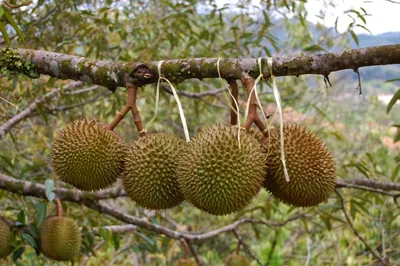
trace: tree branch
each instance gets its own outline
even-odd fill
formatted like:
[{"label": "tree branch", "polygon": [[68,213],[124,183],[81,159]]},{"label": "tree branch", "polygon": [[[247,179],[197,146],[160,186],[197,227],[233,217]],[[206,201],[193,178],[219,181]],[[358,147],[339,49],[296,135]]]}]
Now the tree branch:
[{"label": "tree branch", "polygon": [[[205,233],[197,234],[186,232],[185,233],[176,231],[160,225],[151,223],[147,219],[128,215],[119,211],[99,203],[97,200],[102,199],[116,198],[117,197],[126,196],[125,192],[123,192],[121,188],[105,190],[93,193],[85,193],[72,188],[71,190],[60,188],[58,188],[54,191],[60,200],[78,203],[82,203],[89,208],[101,213],[106,214],[125,223],[141,227],[150,231],[170,237],[178,240],[183,238],[184,240],[192,242],[201,241],[216,237],[220,234],[231,232],[241,225],[252,223],[264,225],[272,227],[281,227],[292,221],[305,217],[313,217],[304,213],[299,213],[281,222],[269,221],[262,219],[242,218],[229,225]],[[2,174],[0,174],[0,189],[1,189],[25,196],[31,196],[46,199],[46,189],[44,185],[32,183],[33,182],[19,180]]]},{"label": "tree branch", "polygon": [[240,244],[244,249],[246,253],[256,261],[259,265],[263,266],[263,264],[256,255],[253,254],[241,235],[240,236],[236,229],[232,231],[234,232],[233,233],[239,242]]},{"label": "tree branch", "polygon": [[[128,74],[131,78],[133,83],[139,86],[152,83],[156,83],[158,79],[157,62],[136,63],[101,61],[75,56],[38,50],[18,49],[19,54],[27,60],[32,61],[39,73],[62,79],[73,79],[100,85],[110,88],[125,87],[125,75]],[[338,53],[330,53],[284,58],[275,57],[273,61],[273,76],[297,76],[305,74],[319,74],[327,77],[331,72],[347,69],[356,70],[361,67],[394,64],[400,64],[400,44],[355,49]],[[209,78],[218,78],[217,64],[218,58],[194,58],[190,59],[167,60],[163,62],[163,76],[173,81],[179,82],[187,79],[196,78],[200,79]],[[220,60],[220,69],[221,77],[229,79],[240,79],[245,74],[255,78],[260,74],[256,59],[241,59],[227,58]],[[270,77],[266,58],[261,60],[264,78]]]},{"label": "tree branch", "polygon": [[80,87],[84,85],[84,83],[80,82],[73,82],[65,86],[55,89],[50,92],[46,94],[42,97],[37,99],[32,103],[25,109],[14,116],[1,126],[0,127],[0,140],[7,133],[15,126],[22,121],[33,114],[37,109],[38,105],[47,101],[50,99],[58,96],[61,91],[65,92]]},{"label": "tree branch", "polygon": [[367,187],[375,189],[384,190],[389,191],[387,190],[391,190],[400,191],[400,185],[399,183],[385,182],[381,182],[375,181],[368,179],[340,179],[342,180],[337,180],[337,184],[336,186],[337,188],[346,187],[351,187],[351,185],[354,185]]},{"label": "tree branch", "polygon": [[[127,196],[125,192],[121,187],[116,187],[118,188],[114,188],[98,191],[100,192],[83,192],[79,190],[75,189],[55,188],[54,192],[57,196],[61,200],[76,202],[80,202],[84,200],[89,200],[94,199],[96,200],[109,199]],[[5,175],[0,173],[0,189],[12,192],[18,194],[28,196],[32,196],[42,198],[46,198],[46,189],[44,185],[35,183],[28,181],[19,180]]]}]

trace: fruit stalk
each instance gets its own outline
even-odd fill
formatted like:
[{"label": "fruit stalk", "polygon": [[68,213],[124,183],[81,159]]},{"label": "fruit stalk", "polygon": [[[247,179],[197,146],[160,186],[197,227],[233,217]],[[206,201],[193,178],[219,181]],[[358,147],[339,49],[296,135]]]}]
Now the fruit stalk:
[{"label": "fruit stalk", "polygon": [[55,198],[55,200],[54,200],[56,204],[57,211],[57,215],[58,217],[62,217],[62,213],[63,215],[61,200],[59,198]]},{"label": "fruit stalk", "polygon": [[127,81],[126,86],[128,93],[128,106],[129,106],[134,118],[134,122],[141,137],[143,137],[146,135],[139,112],[136,105],[137,91],[137,87],[132,83]]},{"label": "fruit stalk", "polygon": [[117,115],[114,119],[107,127],[109,130],[113,130],[123,119],[127,113],[128,113],[131,108],[128,104],[124,106],[124,107]]},{"label": "fruit stalk", "polygon": [[237,125],[238,123],[238,112],[233,108],[236,108],[236,103],[238,103],[238,98],[239,92],[237,83],[235,79],[227,79],[227,81],[231,89],[233,98],[232,99],[232,106],[230,114],[230,124],[233,125]]},{"label": "fruit stalk", "polygon": [[264,135],[266,137],[268,137],[268,133],[266,129],[266,127],[262,122],[257,112],[257,108],[258,106],[256,98],[255,93],[252,89],[255,83],[255,81],[252,77],[248,76],[246,76],[241,78],[241,82],[244,87],[245,87],[247,91],[247,95],[248,99],[250,96],[250,101],[248,109],[248,115],[247,119],[243,125],[242,125],[245,129],[249,129],[254,122],[256,126],[257,126]]}]

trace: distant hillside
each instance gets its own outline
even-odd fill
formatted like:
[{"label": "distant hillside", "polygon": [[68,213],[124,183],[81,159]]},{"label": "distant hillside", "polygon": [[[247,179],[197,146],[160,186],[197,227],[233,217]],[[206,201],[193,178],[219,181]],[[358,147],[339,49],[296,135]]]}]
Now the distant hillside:
[{"label": "distant hillside", "polygon": [[352,43],[352,47],[355,48],[360,48],[372,46],[377,46],[395,44],[400,44],[400,32],[387,32],[389,33],[385,33],[377,35],[360,34],[358,35],[359,41],[359,46],[357,46],[353,41]]},{"label": "distant hillside", "polygon": [[[369,85],[368,87],[379,88],[380,93],[394,93],[398,88],[399,82],[393,83],[384,83],[384,81],[392,79],[400,78],[400,65],[390,65],[386,66],[365,67],[360,69],[360,73],[364,84]],[[366,47],[387,45],[396,44],[400,44],[400,32],[389,32],[377,35],[361,34],[358,35],[359,41],[359,46],[352,41],[351,44],[352,48],[362,48]],[[351,77],[347,77],[353,82],[356,82],[356,76],[352,75]]]}]

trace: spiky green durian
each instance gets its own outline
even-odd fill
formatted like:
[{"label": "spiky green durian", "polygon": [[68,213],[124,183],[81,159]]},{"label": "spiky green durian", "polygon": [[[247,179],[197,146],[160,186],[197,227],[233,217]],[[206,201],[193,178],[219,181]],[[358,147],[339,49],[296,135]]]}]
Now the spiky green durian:
[{"label": "spiky green durian", "polygon": [[130,198],[141,206],[146,208],[155,210],[172,208],[180,204],[184,199],[176,178],[176,173],[177,157],[182,151],[185,142],[172,134],[162,133],[151,134],[134,142],[127,150],[127,155],[125,159],[125,169],[123,177],[123,185]]},{"label": "spiky green durian", "polygon": [[225,266],[250,266],[251,263],[250,262],[246,257],[239,255],[235,254],[231,254],[233,255],[228,256],[225,261]]},{"label": "spiky green durian", "polygon": [[173,264],[173,266],[197,266],[197,263],[195,261],[187,259],[180,259],[176,261]]},{"label": "spiky green durian", "polygon": [[273,196],[287,204],[301,207],[314,206],[328,199],[335,187],[336,181],[336,176],[335,163],[331,154],[325,145],[317,135],[311,132],[304,127],[296,124],[284,125],[284,147],[286,164],[290,181],[286,181],[281,160],[280,139],[280,129],[271,129],[269,141],[269,152],[267,162],[267,172],[264,184],[265,188],[271,192]]},{"label": "spiky green durian", "polygon": [[50,216],[43,221],[39,229],[39,240],[41,251],[44,255],[52,259],[62,261],[76,261],[79,257],[81,246],[81,234],[79,228],[77,224],[73,219],[68,217]]},{"label": "spiky green durian", "polygon": [[105,127],[105,125],[96,120],[92,120],[82,119],[69,124],[61,131],[53,142],[52,151],[52,165],[54,170],[61,180],[85,191],[90,191],[103,189],[113,184],[122,172],[123,170],[124,146],[121,139],[113,132]]},{"label": "spiky green durian", "polygon": [[247,205],[250,201],[260,190],[264,178],[266,165],[266,157],[263,153],[260,143],[254,136],[254,134],[249,133],[242,129],[240,131],[240,142],[241,146],[239,149],[238,136],[238,128],[236,127],[224,124],[216,124],[205,128],[198,132],[191,142],[187,143],[185,150],[179,158],[178,169],[178,181],[186,200],[198,208],[214,215],[225,215],[239,210]]},{"label": "spiky green durian", "polygon": [[12,251],[13,250],[12,243],[12,233],[11,228],[7,225],[9,224],[5,223],[1,218],[0,220],[0,259],[7,257]]}]

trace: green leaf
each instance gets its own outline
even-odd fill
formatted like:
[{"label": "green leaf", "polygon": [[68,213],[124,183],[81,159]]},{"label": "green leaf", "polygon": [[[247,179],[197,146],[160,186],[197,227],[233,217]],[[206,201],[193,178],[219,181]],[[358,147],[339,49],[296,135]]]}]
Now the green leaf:
[{"label": "green leaf", "polygon": [[37,227],[34,223],[30,223],[29,226],[30,233],[34,238],[38,238],[39,236],[39,231]]},{"label": "green leaf", "polygon": [[400,141],[400,128],[397,128],[396,134],[394,138],[394,143],[398,141]]},{"label": "green leaf", "polygon": [[327,231],[331,231],[332,227],[332,225],[330,217],[326,215],[321,215],[321,219],[324,223],[326,227],[329,230]]},{"label": "green leaf", "polygon": [[395,82],[396,81],[400,81],[400,78],[396,78],[394,79],[387,80],[383,83]]},{"label": "green leaf", "polygon": [[7,47],[10,45],[10,39],[8,34],[3,23],[1,21],[0,23],[0,31],[2,34],[5,40]]},{"label": "green leaf", "polygon": [[22,41],[24,41],[24,37],[22,32],[19,28],[15,21],[14,20],[11,16],[9,12],[4,8],[3,10],[3,14],[4,16],[15,30],[20,38],[21,38]]},{"label": "green leaf", "polygon": [[30,246],[31,245],[35,250],[39,249],[39,246],[37,240],[34,238],[29,234],[23,232],[22,234],[22,238],[26,240]]},{"label": "green leaf", "polygon": [[55,198],[55,193],[53,192],[54,190],[54,181],[51,179],[47,179],[45,182],[46,191],[45,192],[46,196],[49,201],[53,201]]},{"label": "green leaf", "polygon": [[3,9],[1,5],[0,6],[0,20],[1,18],[2,17],[4,12],[3,13]]},{"label": "green leaf", "polygon": [[393,169],[391,177],[391,181],[394,181],[396,179],[397,175],[399,172],[400,168],[400,164],[397,164],[395,168]]},{"label": "green leaf", "polygon": [[389,113],[393,106],[400,98],[400,88],[393,96],[389,103],[388,104],[387,109],[387,113]]},{"label": "green leaf", "polygon": [[359,44],[359,42],[358,37],[354,31],[353,30],[349,30],[350,33],[353,39],[358,46]]},{"label": "green leaf", "polygon": [[318,45],[313,45],[309,46],[303,49],[305,51],[314,51],[312,52],[319,51],[326,51],[324,48]]},{"label": "green leaf", "polygon": [[21,223],[21,224],[25,224],[25,215],[24,211],[21,210],[18,215],[17,221]]},{"label": "green leaf", "polygon": [[21,257],[25,250],[25,247],[23,246],[19,248],[13,253],[12,259],[13,257],[13,262],[15,262]]},{"label": "green leaf", "polygon": [[115,250],[118,250],[120,247],[120,234],[116,233],[113,232],[112,238],[113,240]]},{"label": "green leaf", "polygon": [[45,219],[47,210],[47,203],[37,203],[36,205],[35,203],[36,215],[36,225],[39,226],[40,226],[44,219]]}]

